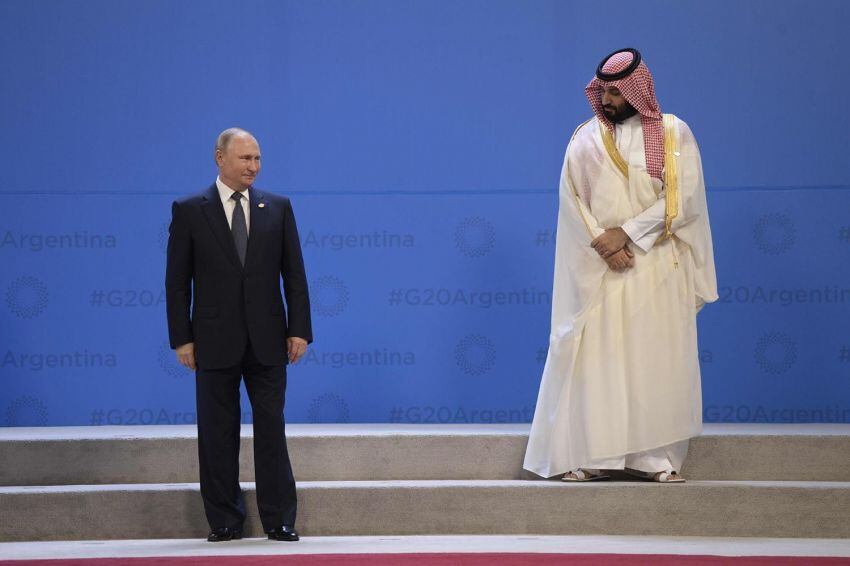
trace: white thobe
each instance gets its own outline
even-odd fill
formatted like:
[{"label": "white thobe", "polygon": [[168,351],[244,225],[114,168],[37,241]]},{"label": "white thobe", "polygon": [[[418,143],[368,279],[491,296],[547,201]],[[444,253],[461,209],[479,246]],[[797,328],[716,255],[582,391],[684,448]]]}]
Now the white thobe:
[{"label": "white thobe", "polygon": [[[682,238],[661,239],[664,230],[665,194],[660,181],[647,176],[640,115],[616,125],[615,140],[620,153],[630,166],[628,179],[619,172],[605,152],[595,119],[577,132],[566,155],[562,178],[550,347],[523,467],[547,478],[578,468],[599,469],[680,470],[687,451],[687,441],[701,432],[701,395],[695,317],[699,305],[717,299],[699,152],[686,124],[676,121],[681,140],[680,215],[673,227],[681,230]],[[609,270],[588,244],[591,238],[613,227],[623,227],[634,243],[634,267],[620,273]]]},{"label": "white thobe", "polygon": [[[649,251],[663,232],[665,215],[665,199],[663,189],[657,201],[643,212],[625,222],[622,227],[633,243],[645,252]],[[642,126],[639,113],[622,122],[615,125],[615,142],[618,150],[628,164],[646,170],[645,149]]]},{"label": "white thobe", "polygon": [[[621,470],[626,468],[647,472],[654,472],[670,470],[680,470],[688,451],[689,441],[684,440],[662,447],[611,458],[596,459],[581,467],[594,471],[603,470]],[[645,252],[649,251],[664,231],[665,209],[666,204],[663,189],[657,201],[641,213],[625,222],[622,227],[633,244]],[[645,147],[640,114],[636,114],[615,126],[615,142],[618,150],[628,164],[646,170]]]}]

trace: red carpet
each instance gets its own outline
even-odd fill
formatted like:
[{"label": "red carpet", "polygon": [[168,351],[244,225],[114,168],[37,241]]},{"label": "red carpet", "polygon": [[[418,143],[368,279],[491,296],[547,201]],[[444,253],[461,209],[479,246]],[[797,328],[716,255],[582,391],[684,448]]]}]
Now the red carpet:
[{"label": "red carpet", "polygon": [[168,565],[183,566],[418,566],[545,566],[565,565],[588,566],[668,566],[681,565],[694,566],[713,565],[817,566],[850,565],[850,558],[794,557],[731,557],[684,555],[592,554],[483,553],[447,553],[443,554],[328,554],[312,555],[216,556],[76,559],[24,560],[0,561],[3,566],[164,566]]}]

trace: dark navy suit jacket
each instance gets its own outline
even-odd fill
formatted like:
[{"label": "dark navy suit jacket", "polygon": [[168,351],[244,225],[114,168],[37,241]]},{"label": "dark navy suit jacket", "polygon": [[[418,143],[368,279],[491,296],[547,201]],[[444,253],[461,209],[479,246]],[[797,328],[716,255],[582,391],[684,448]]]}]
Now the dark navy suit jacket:
[{"label": "dark navy suit jacket", "polygon": [[[195,343],[195,356],[198,366],[205,369],[218,369],[239,364],[249,339],[257,359],[264,365],[279,365],[287,363],[286,337],[301,337],[312,343],[311,317],[307,283],[297,228],[289,198],[249,188],[249,238],[244,268],[240,263],[216,185],[212,184],[205,192],[173,202],[167,254],[166,300],[170,345],[174,348],[190,342]],[[281,276],[286,300],[285,306],[281,292]]]}]

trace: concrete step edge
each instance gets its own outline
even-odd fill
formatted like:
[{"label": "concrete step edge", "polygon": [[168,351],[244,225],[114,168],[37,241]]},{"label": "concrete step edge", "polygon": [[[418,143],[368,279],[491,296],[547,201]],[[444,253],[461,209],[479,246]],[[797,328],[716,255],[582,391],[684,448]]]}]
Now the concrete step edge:
[{"label": "concrete step edge", "polygon": [[[287,424],[287,438],[313,437],[318,438],[330,438],[446,436],[527,436],[531,424],[405,424],[367,423],[357,424],[342,423],[338,424]],[[0,428],[0,442],[15,441],[109,440],[176,439],[195,439],[197,434],[195,425],[142,425],[138,426],[27,427],[12,427]],[[761,436],[850,436],[850,423],[753,424],[749,423],[706,423],[701,436],[736,436],[740,437]],[[252,424],[242,425],[241,437],[253,437]]]}]

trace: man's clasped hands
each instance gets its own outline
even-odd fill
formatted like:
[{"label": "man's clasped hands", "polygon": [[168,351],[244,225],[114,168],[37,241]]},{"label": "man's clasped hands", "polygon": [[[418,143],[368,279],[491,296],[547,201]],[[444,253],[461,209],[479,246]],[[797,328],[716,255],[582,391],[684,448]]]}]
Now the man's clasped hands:
[{"label": "man's clasped hands", "polygon": [[623,271],[634,266],[634,253],[628,248],[629,237],[623,229],[619,228],[606,229],[604,233],[597,237],[591,242],[591,246],[607,264],[610,269],[619,272]]}]

